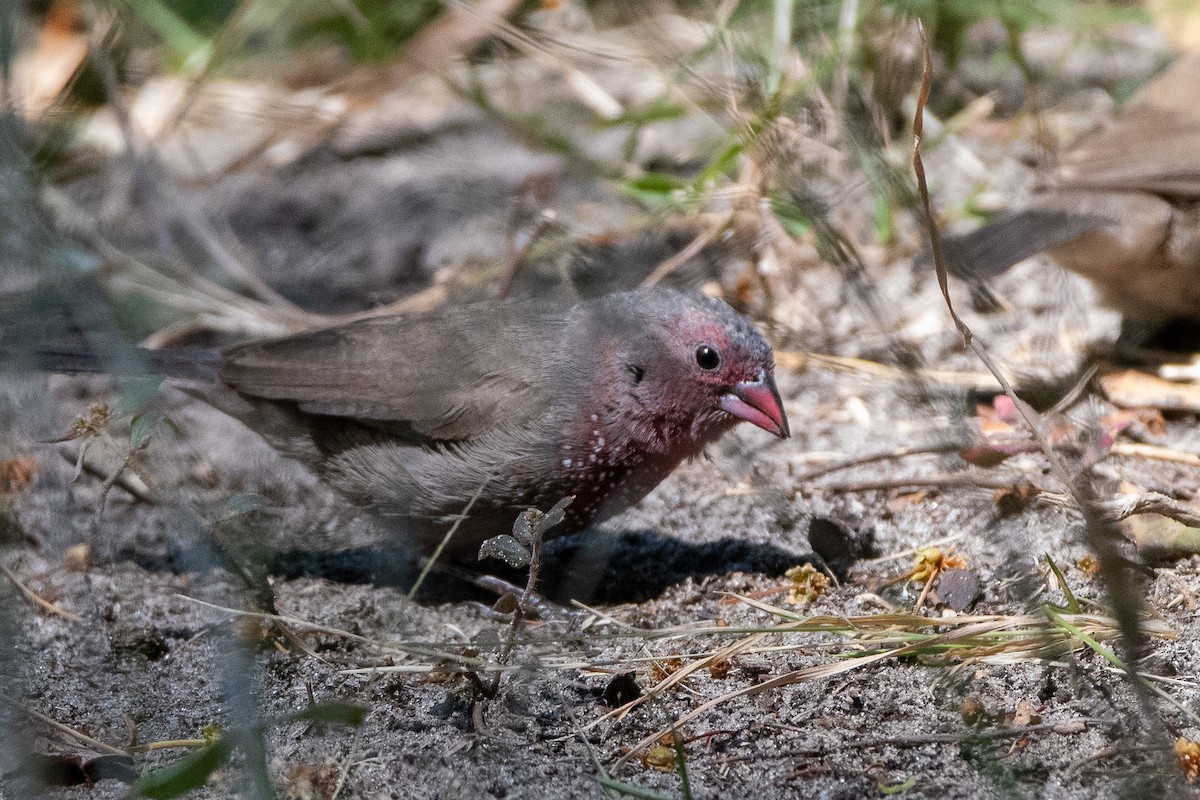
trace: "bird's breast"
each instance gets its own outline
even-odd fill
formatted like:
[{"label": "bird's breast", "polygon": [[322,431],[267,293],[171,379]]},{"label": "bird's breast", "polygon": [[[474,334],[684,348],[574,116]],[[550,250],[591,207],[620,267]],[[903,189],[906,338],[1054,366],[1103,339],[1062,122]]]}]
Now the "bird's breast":
[{"label": "bird's breast", "polygon": [[639,501],[667,477],[684,459],[698,455],[704,444],[688,435],[673,437],[657,429],[648,436],[637,438],[608,428],[597,415],[589,415],[574,431],[561,442],[556,452],[555,472],[560,476],[557,489],[559,497],[572,495],[576,498],[569,510],[567,522],[571,527],[582,528],[613,516]]}]

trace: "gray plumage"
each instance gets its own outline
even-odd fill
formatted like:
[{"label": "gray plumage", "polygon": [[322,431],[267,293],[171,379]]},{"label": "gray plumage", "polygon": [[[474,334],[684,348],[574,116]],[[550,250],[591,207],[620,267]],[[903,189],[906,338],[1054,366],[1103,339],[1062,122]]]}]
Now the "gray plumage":
[{"label": "gray plumage", "polygon": [[[637,502],[675,468],[742,418],[786,436],[786,422],[774,388],[772,350],[747,320],[722,302],[701,295],[664,289],[643,289],[566,306],[527,300],[448,308],[427,314],[370,318],[329,329],[235,347],[223,354],[219,385],[201,396],[247,424],[283,453],[310,465],[324,480],[354,502],[377,513],[419,549],[430,551],[475,497],[449,548],[452,554],[469,560],[483,539],[508,531],[519,511],[528,506],[547,508],[566,495],[577,496],[557,534],[575,531]],[[765,422],[730,399],[737,386],[759,386],[755,408],[767,405]],[[720,367],[710,370],[698,366],[697,348],[704,344],[720,352]]]}]

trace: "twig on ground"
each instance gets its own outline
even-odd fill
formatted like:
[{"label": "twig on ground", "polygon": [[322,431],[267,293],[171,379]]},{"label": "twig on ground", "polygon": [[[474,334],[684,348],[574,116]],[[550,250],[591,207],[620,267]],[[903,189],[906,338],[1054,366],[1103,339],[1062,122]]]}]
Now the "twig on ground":
[{"label": "twig on ground", "polygon": [[[1140,494],[1121,495],[1109,500],[1095,502],[1092,507],[1095,511],[1115,523],[1135,515],[1148,513],[1157,514],[1175,520],[1189,527],[1200,527],[1200,509],[1185,505],[1154,491]],[[1069,495],[1055,492],[1044,491],[1037,494],[1037,501],[1043,504],[1080,511],[1074,498]]]},{"label": "twig on ground", "polygon": [[[928,233],[938,285],[949,314],[964,342],[994,376],[1010,399],[1047,460],[1052,473],[1072,496],[1084,517],[1085,539],[1100,563],[1100,573],[1112,603],[1113,612],[1120,625],[1127,651],[1136,653],[1144,643],[1145,633],[1136,587],[1120,548],[1122,537],[1114,522],[1098,509],[1099,498],[1086,467],[1073,476],[1054,448],[1037,412],[1019,397],[995,360],[955,310],[948,287],[948,276],[921,155],[922,126],[932,80],[932,56],[923,25],[918,21],[923,62],[922,77],[913,125],[912,167],[916,176],[924,225]],[[1162,723],[1155,710],[1149,685],[1130,667],[1127,672],[1143,715],[1157,733],[1163,734]]]},{"label": "twig on ground", "polygon": [[[123,471],[118,471],[113,485],[123,490],[140,502],[148,504],[155,504],[155,499],[150,489],[135,472],[127,474]],[[67,461],[77,466],[80,471],[102,481],[106,480],[112,476],[107,475],[95,464],[80,457],[74,457],[65,450],[59,450],[61,456]]]},{"label": "twig on ground", "polygon": [[82,622],[83,618],[73,613],[60,608],[54,604],[42,598],[21,582],[17,576],[8,567],[0,565],[0,569],[13,583],[24,596],[40,608],[74,622]]},{"label": "twig on ground", "polygon": [[734,212],[728,211],[719,215],[710,226],[699,234],[681,250],[658,265],[642,282],[642,286],[655,286],[684,263],[698,254],[707,244],[715,239],[729,224],[733,220]]},{"label": "twig on ground", "polygon": [[113,755],[126,755],[128,751],[107,744],[36,711],[22,706],[13,698],[0,694],[0,700],[8,704],[15,709],[33,718],[78,741],[103,752]]},{"label": "twig on ground", "polygon": [[[992,491],[1010,489],[1026,479],[1020,476],[1004,478],[978,477],[960,473],[938,475],[869,479],[858,481],[830,482],[814,485],[812,489],[846,493],[891,490],[907,488],[966,488]],[[1200,528],[1200,509],[1178,502],[1155,491],[1132,495],[1121,495],[1109,500],[1096,500],[1088,507],[1095,513],[1101,514],[1109,522],[1114,523],[1139,514],[1158,514],[1194,528]],[[1076,498],[1069,494],[1038,489],[1032,498],[1039,504],[1069,509],[1084,514]]]},{"label": "twig on ground", "polygon": [[922,455],[955,453],[963,449],[964,445],[956,443],[943,443],[919,447],[903,447],[843,460],[814,469],[793,478],[795,484],[803,484],[832,473],[864,465],[887,460],[896,460],[915,455]]},{"label": "twig on ground", "polygon": [[1122,456],[1157,460],[1200,467],[1200,455],[1196,454],[1153,445],[1130,442],[1115,442],[1110,449],[1111,454]]},{"label": "twig on ground", "polygon": [[1115,521],[1122,520],[1134,515],[1148,513],[1157,514],[1177,521],[1189,527],[1200,528],[1200,510],[1193,507],[1184,505],[1164,495],[1153,492],[1119,496],[1111,500],[1100,502],[1099,507]]},{"label": "twig on ground", "polygon": [[888,490],[906,488],[969,488],[994,491],[1011,488],[1026,479],[1019,475],[1009,477],[977,476],[966,473],[947,473],[927,476],[902,476],[893,478],[867,479],[857,481],[829,482],[817,484],[810,488],[836,492],[859,492]]},{"label": "twig on ground", "polygon": [[93,532],[99,528],[107,503],[108,495],[124,473],[128,470],[136,457],[144,449],[144,444],[131,446],[128,450],[120,466],[104,479],[97,498],[91,526]]}]

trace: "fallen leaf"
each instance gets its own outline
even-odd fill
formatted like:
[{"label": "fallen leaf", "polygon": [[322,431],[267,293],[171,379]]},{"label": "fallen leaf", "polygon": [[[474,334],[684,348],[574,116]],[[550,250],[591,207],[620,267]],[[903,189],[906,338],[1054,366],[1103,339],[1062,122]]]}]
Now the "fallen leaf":
[{"label": "fallen leaf", "polygon": [[981,593],[981,584],[978,578],[971,570],[957,568],[944,571],[939,579],[937,590],[938,597],[941,603],[956,611],[963,611],[973,604]]},{"label": "fallen leaf", "polygon": [[1200,385],[1168,381],[1153,375],[1135,370],[1124,370],[1099,377],[1099,383],[1107,398],[1116,405],[1125,408],[1149,408],[1200,413]]},{"label": "fallen leaf", "polygon": [[85,572],[88,570],[90,562],[90,546],[85,543],[80,543],[69,547],[64,554],[63,561],[63,567],[66,571],[78,573]]},{"label": "fallen leaf", "polygon": [[1149,434],[1156,437],[1164,435],[1166,431],[1166,423],[1160,410],[1153,408],[1135,408],[1118,410],[1100,418],[1099,422],[1102,427],[1111,432],[1114,436],[1130,428],[1137,427],[1144,427]]},{"label": "fallen leaf", "polygon": [[642,696],[642,691],[636,680],[635,672],[630,671],[617,674],[612,677],[601,694],[601,701],[607,706],[614,708],[622,706]]},{"label": "fallen leaf", "polygon": [[996,490],[993,495],[993,499],[1000,514],[1006,516],[1013,515],[1028,508],[1040,492],[1038,487],[1027,481],[1019,481],[1011,486]]},{"label": "fallen leaf", "polygon": [[998,441],[988,442],[963,448],[957,454],[965,461],[973,465],[988,468],[997,466],[1014,455],[1038,451],[1040,446],[1030,440],[1015,440],[1013,441]]},{"label": "fallen leaf", "polygon": [[642,762],[645,767],[668,773],[676,771],[676,754],[674,749],[662,745],[658,745],[650,749],[642,758]]},{"label": "fallen leaf", "polygon": [[1189,527],[1178,521],[1155,514],[1139,514],[1122,521],[1119,525],[1133,540],[1141,558],[1153,562],[1172,561],[1184,558],[1200,553],[1200,528]]},{"label": "fallen leaf", "polygon": [[36,472],[37,461],[32,455],[23,457],[0,461],[0,493],[10,493],[20,490],[31,482]]},{"label": "fallen leaf", "polygon": [[914,490],[897,490],[891,493],[886,502],[886,506],[889,511],[895,513],[909,507],[921,504],[933,492],[928,487]]},{"label": "fallen leaf", "polygon": [[680,658],[676,657],[672,657],[664,660],[654,662],[651,672],[653,678],[656,682],[661,681],[685,666],[685,662]]},{"label": "fallen leaf", "polygon": [[963,700],[961,708],[961,716],[964,722],[969,725],[976,725],[988,720],[990,716],[982,700],[977,695],[970,695]]},{"label": "fallen leaf", "polygon": [[1022,697],[1017,703],[1015,711],[1008,715],[1007,721],[1010,726],[1015,727],[1027,727],[1033,725],[1040,724],[1042,718],[1035,711],[1031,703]]},{"label": "fallen leaf", "polygon": [[1181,737],[1175,740],[1174,747],[1178,766],[1185,775],[1188,782],[1196,782],[1200,777],[1200,742],[1187,739]]}]

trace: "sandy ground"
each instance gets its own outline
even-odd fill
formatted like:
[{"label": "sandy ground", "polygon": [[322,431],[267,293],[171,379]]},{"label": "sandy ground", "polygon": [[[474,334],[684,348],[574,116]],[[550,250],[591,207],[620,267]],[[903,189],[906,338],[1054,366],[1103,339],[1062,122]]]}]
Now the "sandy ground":
[{"label": "sandy ground", "polygon": [[[839,582],[797,614],[841,617],[913,610],[922,587],[896,578],[914,564],[912,549],[936,542],[953,547],[979,585],[978,600],[956,611],[930,597],[924,614],[1041,615],[1044,604],[1065,602],[1046,561],[1059,565],[1073,593],[1099,615],[1108,608],[1102,584],[1080,564],[1088,552],[1078,512],[1039,503],[1008,512],[994,498],[996,483],[1055,485],[1040,454],[1020,455],[991,470],[968,465],[952,451],[879,461],[808,480],[805,473],[823,464],[897,448],[972,443],[983,396],[943,381],[881,376],[813,364],[780,370],[793,437],[782,443],[758,431],[740,429],[602,530],[551,546],[541,589],[562,604],[522,630],[494,697],[461,675],[427,674],[439,654],[495,654],[509,626],[488,611],[488,595],[455,579],[435,575],[414,601],[407,598],[416,570],[383,528],[356,516],[311,476],[221,414],[168,387],[159,402],[164,415],[134,466],[155,494],[147,503],[114,486],[101,510],[102,478],[74,474],[79,442],[56,443],[91,403],[116,401],[110,378],[0,375],[4,454],[35,460],[33,483],[7,495],[4,562],[16,580],[76,619],[35,607],[8,578],[0,580],[4,685],[3,798],[127,797],[129,779],[181,758],[179,747],[104,760],[105,748],[202,737],[207,725],[262,726],[270,778],[280,796],[292,798],[499,798],[603,796],[602,774],[663,797],[726,798],[995,797],[1114,798],[1189,796],[1171,749],[1177,735],[1196,735],[1199,561],[1190,559],[1144,571],[1144,614],[1172,632],[1147,642],[1139,667],[1171,681],[1146,716],[1127,678],[1085,646],[1044,659],[950,665],[925,656],[896,658],[734,699],[682,726],[687,777],[622,755],[708,699],[857,651],[842,635],[774,634],[760,644],[779,647],[732,658],[724,675],[702,670],[618,720],[609,716],[613,677],[627,671],[643,693],[678,665],[738,640],[773,619],[730,595],[755,595],[784,604],[785,569],[843,548]],[[298,300],[335,309],[391,299],[426,283],[446,264],[500,261],[508,198],[529,178],[548,175],[559,184],[554,207],[576,237],[630,225],[639,214],[609,186],[582,177],[563,159],[526,148],[482,115],[462,112],[444,132],[392,143],[386,152],[318,160],[286,171],[239,175],[195,195],[199,207],[227,214],[271,283]],[[982,372],[953,331],[933,281],[903,263],[871,265],[874,312],[829,267],[813,267],[792,278],[778,314],[793,330],[777,346],[880,361],[899,342],[932,369]],[[1071,380],[1092,343],[1112,341],[1119,323],[1084,282],[1038,260],[1022,265],[995,284],[1013,310],[966,318],[1007,368],[1048,385]],[[600,289],[631,282],[685,242],[658,232],[571,263]],[[1111,454],[1094,468],[1106,486],[1123,480],[1187,500],[1195,492],[1197,468]],[[269,629],[197,601],[238,609],[262,606],[240,575],[248,569],[270,585],[278,613],[330,629],[316,634],[292,625],[303,649]],[[367,709],[359,729],[279,719],[317,702],[340,701]],[[1200,451],[1200,428],[1192,414],[1172,414],[1148,442],[1185,453]],[[246,797],[239,754],[191,797]],[[678,280],[722,279],[736,261],[723,253],[693,260]],[[28,783],[13,767],[35,755],[56,768],[61,788]],[[1083,429],[1114,409],[1089,393],[1068,414]],[[102,476],[120,459],[121,445],[90,448]],[[731,630],[656,638],[646,632],[719,624]],[[100,201],[101,188],[85,181],[72,189],[83,203]],[[374,643],[435,653],[383,658]]]}]

